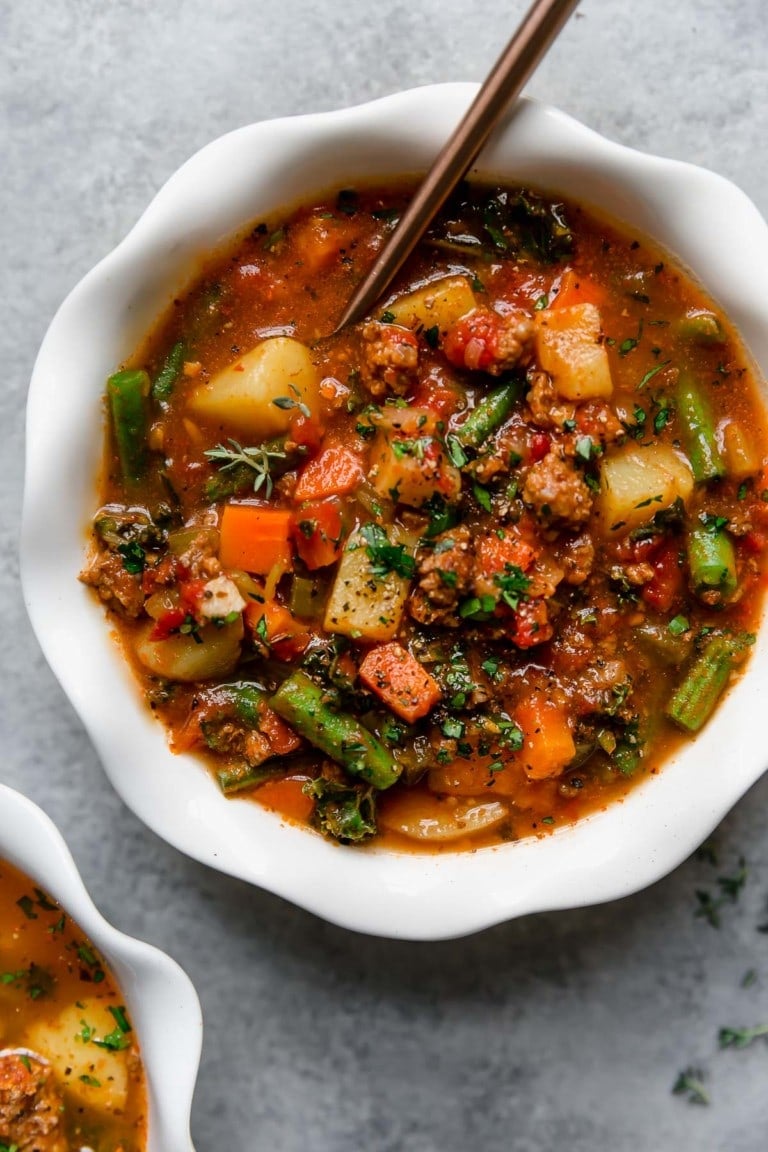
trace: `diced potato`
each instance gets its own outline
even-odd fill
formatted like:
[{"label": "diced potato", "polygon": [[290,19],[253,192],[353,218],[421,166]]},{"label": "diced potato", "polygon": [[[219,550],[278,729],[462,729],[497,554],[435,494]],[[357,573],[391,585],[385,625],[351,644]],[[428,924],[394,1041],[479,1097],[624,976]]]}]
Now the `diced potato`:
[{"label": "diced potato", "polygon": [[165,679],[186,682],[191,682],[229,675],[234,669],[239,658],[244,631],[242,617],[230,624],[220,628],[212,625],[202,626],[197,634],[200,642],[191,634],[174,635],[162,640],[150,640],[150,634],[155,624],[150,623],[140,630],[135,650],[140,663],[155,675]]},{"label": "diced potato", "polygon": [[568,307],[543,311],[537,314],[536,353],[540,367],[551,376],[556,390],[564,398],[576,402],[597,398],[606,398],[612,394],[613,386],[607,352],[601,340],[601,321],[599,309],[589,302]]},{"label": "diced potato", "polygon": [[356,532],[350,539],[342,556],[326,609],[324,623],[326,631],[372,641],[385,641],[393,638],[400,623],[411,581],[391,571],[382,577],[374,575],[372,562],[368,554],[365,539]]},{"label": "diced potato", "polygon": [[378,821],[383,827],[415,840],[437,843],[456,840],[492,829],[504,821],[509,813],[507,805],[499,800],[459,800],[406,791],[391,797],[379,808]]},{"label": "diced potato", "polygon": [[468,281],[465,276],[449,276],[432,281],[387,305],[387,310],[394,318],[395,323],[413,329],[420,327],[429,329],[437,325],[441,334],[448,330],[460,317],[473,310],[478,304]]},{"label": "diced potato", "polygon": [[604,525],[608,531],[625,533],[651,520],[656,513],[671,506],[679,497],[685,504],[693,491],[693,477],[687,460],[670,445],[656,444],[645,446],[625,446],[603,460],[600,469],[600,492],[598,498],[598,506]]},{"label": "diced potato", "polygon": [[119,1111],[125,1107],[128,1093],[128,1070],[125,1052],[101,1048],[91,1041],[83,1042],[84,1027],[94,1030],[93,1039],[101,1039],[115,1030],[115,1021],[105,1006],[97,1001],[84,998],[78,1004],[69,1006],[52,1019],[39,1020],[30,1025],[25,1042],[28,1047],[48,1059],[54,1070],[59,1083],[83,1105],[107,1111]]},{"label": "diced potato", "polygon": [[369,480],[380,495],[395,502],[418,508],[438,492],[449,502],[457,500],[461,492],[461,474],[449,459],[441,442],[432,437],[420,436],[413,438],[391,438],[384,433],[379,433],[372,447]]},{"label": "diced potato", "polygon": [[285,433],[296,414],[296,405],[304,403],[313,413],[317,407],[319,396],[319,377],[306,345],[287,337],[274,337],[265,340],[219,373],[210,381],[201,385],[192,392],[188,408],[198,416],[221,423],[257,441],[263,441]]}]

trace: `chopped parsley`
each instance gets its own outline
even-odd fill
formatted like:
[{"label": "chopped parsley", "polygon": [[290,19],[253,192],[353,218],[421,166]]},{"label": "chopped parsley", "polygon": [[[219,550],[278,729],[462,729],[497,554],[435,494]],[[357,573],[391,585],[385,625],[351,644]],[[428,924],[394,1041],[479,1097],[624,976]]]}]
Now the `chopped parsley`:
[{"label": "chopped parsley", "polygon": [[366,551],[371,564],[371,572],[374,577],[382,579],[392,572],[406,579],[412,578],[416,569],[416,563],[414,557],[408,553],[403,545],[391,543],[384,528],[374,523],[368,523],[359,530],[366,544]]}]

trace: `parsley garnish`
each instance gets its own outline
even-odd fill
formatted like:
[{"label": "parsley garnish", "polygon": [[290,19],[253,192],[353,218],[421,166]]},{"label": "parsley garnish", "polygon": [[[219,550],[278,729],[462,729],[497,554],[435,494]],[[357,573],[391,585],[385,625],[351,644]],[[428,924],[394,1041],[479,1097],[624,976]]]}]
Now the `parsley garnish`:
[{"label": "parsley garnish", "polygon": [[117,546],[117,551],[122,557],[124,570],[130,574],[141,574],[145,566],[145,551],[136,540],[122,543]]},{"label": "parsley garnish", "polygon": [[704,1075],[700,1069],[689,1067],[680,1073],[672,1088],[672,1094],[677,1095],[686,1095],[689,1104],[707,1105],[711,1102],[703,1084]]},{"label": "parsley garnish", "polygon": [[375,523],[365,524],[359,531],[365,541],[367,554],[371,563],[371,572],[374,577],[385,578],[391,571],[406,579],[412,578],[416,569],[415,558],[408,553],[403,545],[391,543],[384,529]]},{"label": "parsley garnish", "polygon": [[748,1047],[756,1040],[760,1038],[768,1038],[768,1024],[764,1024],[749,1028],[739,1028],[725,1027],[720,1029],[718,1035],[718,1041],[720,1048],[731,1047],[741,1049]]}]

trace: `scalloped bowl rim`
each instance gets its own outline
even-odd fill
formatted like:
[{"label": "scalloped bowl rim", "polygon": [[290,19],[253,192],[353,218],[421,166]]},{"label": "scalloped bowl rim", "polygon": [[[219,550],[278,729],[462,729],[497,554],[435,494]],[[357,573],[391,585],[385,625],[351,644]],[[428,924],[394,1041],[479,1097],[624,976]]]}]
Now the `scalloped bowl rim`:
[{"label": "scalloped bowl rim", "polygon": [[[246,800],[225,800],[197,760],[169,753],[161,727],[147,714],[94,597],[74,579],[82,558],[100,455],[103,381],[139,344],[153,322],[199,268],[199,257],[257,219],[336,185],[424,170],[472,99],[475,84],[446,84],[414,89],[350,109],[251,124],[219,138],[194,155],[167,181],[128,236],[75,287],[51,323],[34,368],[27,411],[27,461],[22,537],[22,575],[27,609],[44,653],[98,749],[108,776],[126,803],[153,831],[190,856],[282,896],[338,925],[372,934],[407,939],[450,939],[526,913],[599,903],[629,894],[661,878],[689,855],[763,772],[768,756],[761,748],[759,717],[768,710],[768,634],[763,620],[749,668],[703,733],[625,800],[549,836],[469,853],[426,855],[340,848]],[[515,104],[472,171],[569,195],[658,240],[688,268],[731,317],[764,377],[768,376],[768,228],[752,202],[734,184],[702,168],[641,153],[613,143],[554,108],[523,99]]]},{"label": "scalloped bowl rim", "polygon": [[99,950],[115,974],[139,1039],[148,1087],[148,1152],[194,1152],[189,1129],[193,1093],[199,1064],[202,1039],[202,1018],[199,1000],[190,979],[174,960],[157,948],[120,932],[101,915],[86,889],[68,847],[53,822],[37,805],[16,791],[0,783],[0,856],[22,871],[53,897]]}]

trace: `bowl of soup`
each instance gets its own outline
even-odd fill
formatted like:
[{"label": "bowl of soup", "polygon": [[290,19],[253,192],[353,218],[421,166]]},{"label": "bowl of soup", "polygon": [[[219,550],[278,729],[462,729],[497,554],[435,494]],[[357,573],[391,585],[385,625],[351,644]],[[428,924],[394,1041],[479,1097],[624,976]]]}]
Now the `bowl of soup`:
[{"label": "bowl of soup", "polygon": [[120,1147],[125,1152],[192,1152],[188,1118],[200,1052],[202,1028],[199,1002],[190,981],[176,963],[155,948],[122,934],[104,920],[89,898],[68,849],[48,817],[30,801],[6,786],[0,786],[0,1036],[0,1139],[10,1148],[33,1148],[46,1152],[74,1149],[92,1152]]},{"label": "bowl of soup", "polygon": [[526,100],[518,103],[379,306],[360,325],[334,332],[345,303],[395,225],[414,185],[475,93],[471,85],[419,89],[351,110],[250,126],[212,143],[171,178],[125,241],[76,288],[51,324],[30,386],[23,564],[28,609],[48,659],[80,713],[120,794],[153,829],[185,852],[356,930],[423,939],[459,934],[526,912],[612,899],[659,878],[693,849],[765,768],[758,727],[766,661],[762,608],[768,517],[768,449],[763,382],[768,356],[764,308],[768,230],[754,207],[734,186],[709,172],[617,147],[556,110]]}]

